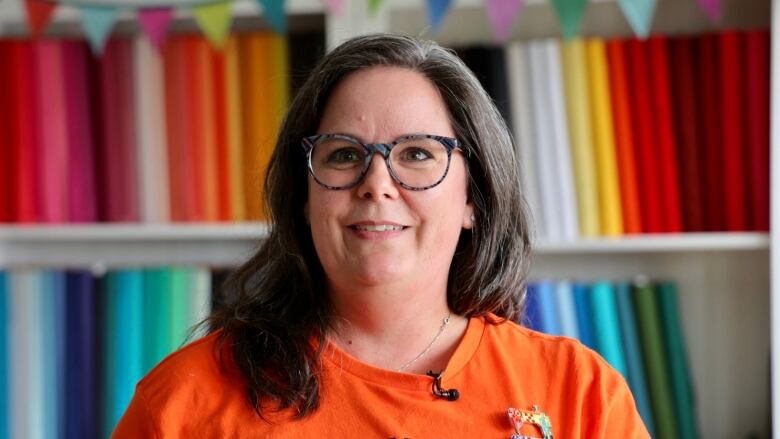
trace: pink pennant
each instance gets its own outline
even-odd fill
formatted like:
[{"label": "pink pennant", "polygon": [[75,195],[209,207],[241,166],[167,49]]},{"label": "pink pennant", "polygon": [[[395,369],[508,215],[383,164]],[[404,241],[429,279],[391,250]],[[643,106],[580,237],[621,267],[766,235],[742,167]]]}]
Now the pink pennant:
[{"label": "pink pennant", "polygon": [[524,0],[486,0],[487,14],[493,28],[495,37],[500,41],[506,41],[509,35],[512,23],[515,17],[522,8],[524,4]]},{"label": "pink pennant", "polygon": [[698,0],[699,4],[704,10],[708,16],[711,22],[716,23],[720,22],[721,14],[721,4],[720,0]]},{"label": "pink pennant", "polygon": [[166,36],[169,24],[173,17],[173,8],[153,8],[151,9],[143,9],[138,12],[141,25],[155,48],[159,51],[161,48]]},{"label": "pink pennant", "polygon": [[344,0],[322,0],[328,10],[335,15],[340,16],[343,14],[344,4]]}]

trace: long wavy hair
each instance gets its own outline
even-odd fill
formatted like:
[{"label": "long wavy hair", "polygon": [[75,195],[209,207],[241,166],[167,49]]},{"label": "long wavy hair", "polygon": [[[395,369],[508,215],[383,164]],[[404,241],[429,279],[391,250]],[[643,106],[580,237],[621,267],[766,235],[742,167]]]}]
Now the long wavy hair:
[{"label": "long wavy hair", "polygon": [[248,400],[262,418],[271,411],[293,408],[296,418],[303,418],[316,410],[320,402],[321,353],[328,334],[334,327],[324,272],[314,248],[310,229],[304,216],[304,204],[308,197],[307,166],[301,143],[303,137],[315,134],[330,94],[336,85],[350,73],[376,66],[402,67],[422,74],[438,89],[449,111],[450,121],[467,155],[468,195],[475,207],[475,229],[462,231],[449,273],[447,299],[451,311],[465,317],[483,316],[491,312],[503,319],[518,320],[523,306],[530,245],[527,211],[520,189],[519,167],[509,132],[503,119],[475,76],[454,53],[433,42],[406,36],[377,34],[351,38],[326,55],[315,68],[292,102],[281,128],[265,179],[265,201],[270,232],[254,256],[236,270],[223,284],[221,305],[206,321],[210,331],[222,330],[218,350],[238,368],[246,384]]}]

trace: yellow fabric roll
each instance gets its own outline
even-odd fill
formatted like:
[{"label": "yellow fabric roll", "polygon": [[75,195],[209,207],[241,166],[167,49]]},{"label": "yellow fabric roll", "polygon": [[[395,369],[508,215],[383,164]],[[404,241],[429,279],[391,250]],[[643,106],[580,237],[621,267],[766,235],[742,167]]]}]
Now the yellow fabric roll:
[{"label": "yellow fabric roll", "polygon": [[581,38],[567,40],[562,43],[562,61],[564,76],[564,85],[573,164],[578,202],[578,214],[581,237],[595,237],[601,233],[598,194],[591,119],[591,114],[585,43]]},{"label": "yellow fabric roll", "polygon": [[606,49],[604,41],[598,38],[588,39],[586,45],[587,53],[588,76],[590,84],[591,109],[593,141],[597,174],[597,180],[600,209],[601,231],[604,235],[615,236],[623,234],[623,221],[617,162],[607,64]]}]

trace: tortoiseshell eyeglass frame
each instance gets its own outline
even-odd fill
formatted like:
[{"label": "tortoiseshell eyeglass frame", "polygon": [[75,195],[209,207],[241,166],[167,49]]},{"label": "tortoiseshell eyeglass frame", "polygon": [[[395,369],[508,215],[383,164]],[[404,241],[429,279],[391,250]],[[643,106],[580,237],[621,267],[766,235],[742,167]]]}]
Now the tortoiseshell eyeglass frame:
[{"label": "tortoiseshell eyeglass frame", "polygon": [[[302,146],[305,152],[309,172],[319,185],[330,190],[341,190],[350,189],[358,185],[365,178],[374,154],[379,153],[384,159],[389,172],[393,179],[404,189],[415,191],[421,191],[433,188],[441,183],[447,176],[451,162],[452,150],[464,151],[457,139],[438,135],[422,134],[405,135],[389,143],[364,143],[350,136],[339,134],[319,134],[305,137],[302,141]],[[433,139],[442,144],[447,152],[447,165],[444,173],[440,179],[434,183],[426,186],[420,187],[411,186],[403,182],[396,173],[389,159],[391,151],[395,146],[403,142],[422,138]],[[354,182],[343,186],[332,186],[320,181],[313,169],[311,157],[315,144],[328,139],[343,139],[363,147],[367,153],[364,160],[361,174]]]}]

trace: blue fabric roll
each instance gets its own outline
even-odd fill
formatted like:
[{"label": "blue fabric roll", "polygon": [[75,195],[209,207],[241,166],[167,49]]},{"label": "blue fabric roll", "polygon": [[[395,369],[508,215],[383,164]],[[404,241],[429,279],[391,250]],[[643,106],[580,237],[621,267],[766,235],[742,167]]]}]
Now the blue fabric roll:
[{"label": "blue fabric roll", "polygon": [[574,292],[574,301],[577,318],[580,341],[593,350],[597,350],[593,329],[592,316],[590,308],[590,289],[588,285],[584,283],[576,283],[573,288]]}]

